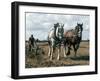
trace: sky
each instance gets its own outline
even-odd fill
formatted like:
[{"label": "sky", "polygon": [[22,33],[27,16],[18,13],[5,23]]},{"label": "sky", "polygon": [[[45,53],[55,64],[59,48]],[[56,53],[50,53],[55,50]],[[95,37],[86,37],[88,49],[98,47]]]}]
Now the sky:
[{"label": "sky", "polygon": [[89,35],[90,23],[90,16],[88,15],[84,15],[68,14],[55,14],[45,13],[41,13],[27,12],[26,14],[25,12],[26,21],[25,19],[26,24],[25,22],[26,30],[26,40],[28,40],[32,33],[35,39],[43,40],[47,40],[48,34],[53,27],[57,22],[65,24],[64,25],[64,31],[71,30],[69,29],[74,29],[77,24],[78,23],[82,24],[83,22],[83,29],[82,36],[82,40],[86,40],[89,39]]}]

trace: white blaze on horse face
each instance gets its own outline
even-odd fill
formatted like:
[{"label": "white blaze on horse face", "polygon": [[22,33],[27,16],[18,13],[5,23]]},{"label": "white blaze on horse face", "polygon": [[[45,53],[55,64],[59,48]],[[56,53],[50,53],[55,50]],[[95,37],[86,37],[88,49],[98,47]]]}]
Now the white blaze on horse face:
[{"label": "white blaze on horse face", "polygon": [[56,33],[57,38],[58,36],[58,28],[57,26]]},{"label": "white blaze on horse face", "polygon": [[81,28],[79,28],[78,36],[80,37],[82,32]]},{"label": "white blaze on horse face", "polygon": [[64,31],[63,26],[61,23],[57,28],[56,31],[56,36],[60,39],[62,39]]},{"label": "white blaze on horse face", "polygon": [[60,24],[59,24],[56,30],[56,35],[58,38],[58,29],[60,26]]}]

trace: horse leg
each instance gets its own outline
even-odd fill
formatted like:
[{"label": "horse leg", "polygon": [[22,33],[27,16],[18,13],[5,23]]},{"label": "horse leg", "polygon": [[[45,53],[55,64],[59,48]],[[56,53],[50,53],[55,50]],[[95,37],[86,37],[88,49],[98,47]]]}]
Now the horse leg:
[{"label": "horse leg", "polygon": [[69,43],[68,48],[68,50],[67,55],[71,55],[70,54],[71,45]]},{"label": "horse leg", "polygon": [[76,47],[77,50],[79,48],[79,44],[77,44]]},{"label": "horse leg", "polygon": [[57,60],[59,60],[60,54],[60,45],[58,48],[58,53]]},{"label": "horse leg", "polygon": [[77,52],[77,51],[79,47],[79,44],[76,44],[76,50],[75,57]]},{"label": "horse leg", "polygon": [[77,49],[78,49],[74,43],[73,45],[74,50],[75,54],[75,58],[76,57]]},{"label": "horse leg", "polygon": [[49,46],[49,50],[48,55],[49,57],[51,53],[51,46]]},{"label": "horse leg", "polygon": [[64,57],[66,57],[66,43],[64,46]]},{"label": "horse leg", "polygon": [[54,49],[54,47],[51,47],[51,49],[50,60],[52,60]]}]

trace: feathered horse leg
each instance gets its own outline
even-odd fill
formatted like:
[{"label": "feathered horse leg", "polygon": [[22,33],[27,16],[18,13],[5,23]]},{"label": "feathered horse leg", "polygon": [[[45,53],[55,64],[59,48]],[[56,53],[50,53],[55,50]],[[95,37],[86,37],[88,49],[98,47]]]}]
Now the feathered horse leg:
[{"label": "feathered horse leg", "polygon": [[51,54],[51,46],[49,46],[48,58]]},{"label": "feathered horse leg", "polygon": [[50,60],[52,60],[54,51],[54,47],[51,47],[51,49]]},{"label": "feathered horse leg", "polygon": [[58,53],[57,60],[59,60],[60,54],[60,46],[58,46]]},{"label": "feathered horse leg", "polygon": [[64,47],[63,51],[64,49],[64,57],[66,57],[66,43],[64,41],[63,45],[64,43],[63,47]]}]

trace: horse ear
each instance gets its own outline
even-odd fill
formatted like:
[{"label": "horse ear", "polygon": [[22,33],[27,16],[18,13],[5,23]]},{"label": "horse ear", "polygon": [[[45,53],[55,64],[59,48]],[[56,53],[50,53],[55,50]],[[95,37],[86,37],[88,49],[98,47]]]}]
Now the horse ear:
[{"label": "horse ear", "polygon": [[78,23],[77,24],[78,26]]}]

